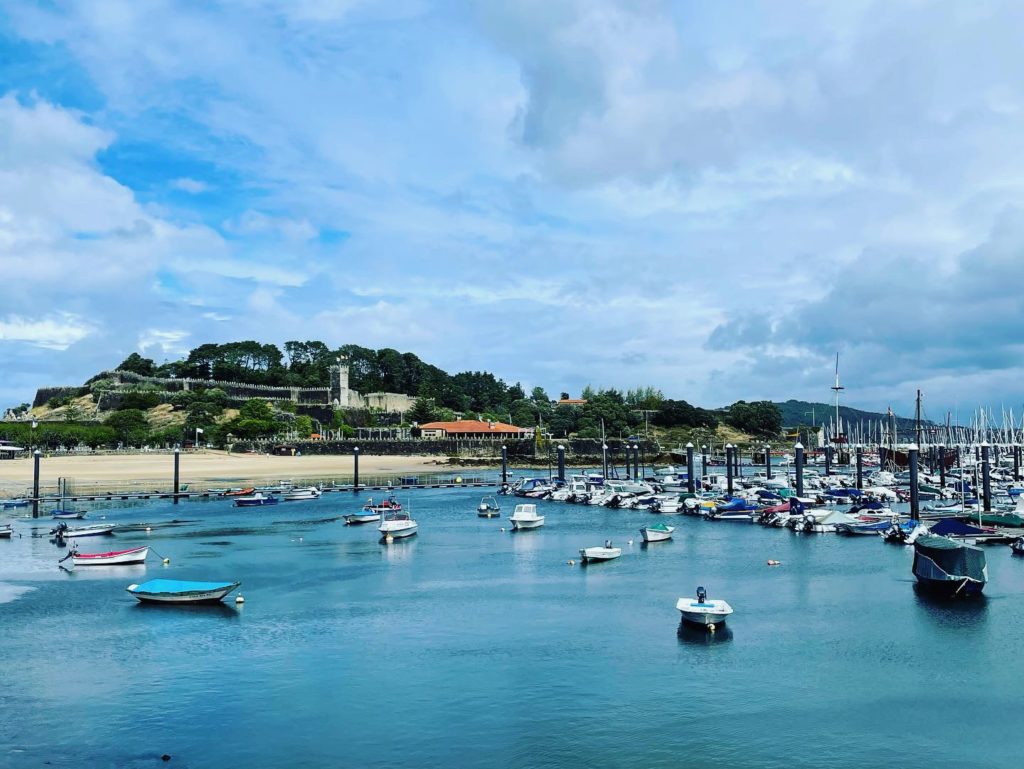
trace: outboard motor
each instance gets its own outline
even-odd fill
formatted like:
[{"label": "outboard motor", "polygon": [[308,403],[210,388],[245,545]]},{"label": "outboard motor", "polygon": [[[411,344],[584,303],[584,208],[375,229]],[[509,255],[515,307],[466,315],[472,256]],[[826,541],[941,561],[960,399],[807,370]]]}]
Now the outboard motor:
[{"label": "outboard motor", "polygon": [[702,586],[698,586],[697,591],[697,597],[698,603],[705,603],[707,596],[706,589]]},{"label": "outboard motor", "polygon": [[815,517],[812,515],[806,515],[802,523],[801,527],[803,531],[808,533],[813,532],[816,521]]}]

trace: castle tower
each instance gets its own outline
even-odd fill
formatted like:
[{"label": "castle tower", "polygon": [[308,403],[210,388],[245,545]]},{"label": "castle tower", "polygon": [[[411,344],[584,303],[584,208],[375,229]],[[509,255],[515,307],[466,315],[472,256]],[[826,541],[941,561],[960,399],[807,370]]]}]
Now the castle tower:
[{"label": "castle tower", "polygon": [[337,360],[337,364],[330,366],[330,402],[335,407],[346,407],[350,405],[349,373],[348,359],[341,355]]}]

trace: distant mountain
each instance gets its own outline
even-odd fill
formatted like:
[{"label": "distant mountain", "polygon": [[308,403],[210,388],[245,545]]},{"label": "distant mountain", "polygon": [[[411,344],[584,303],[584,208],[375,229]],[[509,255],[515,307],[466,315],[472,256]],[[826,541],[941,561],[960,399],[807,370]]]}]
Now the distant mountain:
[{"label": "distant mountain", "polygon": [[[815,423],[819,425],[829,422],[830,417],[834,417],[835,411],[834,405],[793,400],[775,403],[781,412],[783,425],[788,428]],[[839,411],[843,424],[884,420],[888,418],[886,413],[865,411],[841,405]],[[897,428],[908,429],[915,426],[914,419],[896,416]],[[925,419],[922,423],[928,423]]]}]

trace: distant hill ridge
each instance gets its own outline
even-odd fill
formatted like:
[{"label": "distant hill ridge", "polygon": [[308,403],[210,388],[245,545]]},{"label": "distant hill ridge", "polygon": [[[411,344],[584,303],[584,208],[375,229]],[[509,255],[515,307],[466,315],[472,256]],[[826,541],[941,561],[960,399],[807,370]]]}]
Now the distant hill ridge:
[{"label": "distant hill ridge", "polygon": [[[792,399],[784,402],[775,402],[782,415],[782,422],[785,427],[790,428],[800,425],[806,425],[828,423],[830,418],[834,418],[835,410],[834,404],[818,403],[795,400]],[[846,423],[853,423],[885,420],[890,418],[886,413],[866,411],[840,405],[840,418]],[[897,427],[905,429],[913,427],[915,423],[914,419],[896,416]],[[922,420],[922,424],[932,424],[926,420]],[[812,411],[814,418],[812,422]]]}]

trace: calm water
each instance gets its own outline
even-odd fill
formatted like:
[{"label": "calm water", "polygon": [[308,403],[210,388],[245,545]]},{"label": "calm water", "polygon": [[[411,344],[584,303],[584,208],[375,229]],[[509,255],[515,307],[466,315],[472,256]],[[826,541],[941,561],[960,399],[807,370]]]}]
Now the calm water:
[{"label": "calm water", "polygon": [[[911,553],[871,537],[847,539],[675,516],[676,540],[643,548],[637,530],[651,514],[540,503],[549,523],[537,532],[509,533],[506,521],[477,519],[478,491],[410,491],[421,534],[413,540],[382,546],[372,526],[352,527],[320,520],[358,507],[349,495],[255,510],[236,510],[224,501],[105,508],[91,517],[123,522],[193,519],[199,523],[89,542],[86,551],[149,543],[172,564],[84,569],[70,576],[55,567],[62,552],[43,537],[0,541],[0,767],[150,767],[166,752],[176,767],[640,767],[718,765],[732,767],[1020,767],[1024,668],[1024,559],[1014,560],[1005,546],[988,549],[991,581],[983,603],[943,605],[919,597],[910,576]],[[244,607],[139,607],[123,588],[155,576],[243,581]],[[675,600],[701,583],[735,607],[728,631],[679,633]],[[610,537],[626,549],[619,561],[587,567],[566,565],[579,549]]]}]

